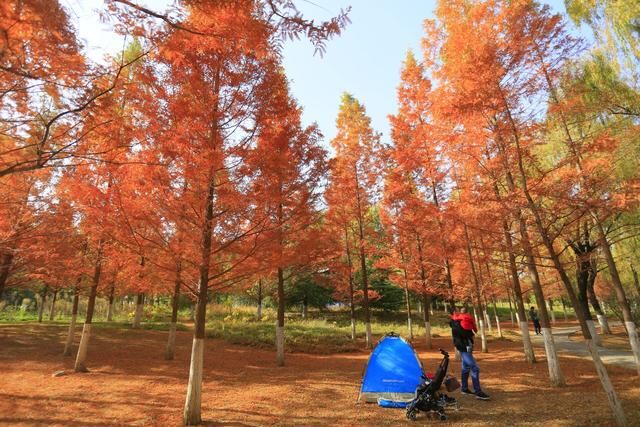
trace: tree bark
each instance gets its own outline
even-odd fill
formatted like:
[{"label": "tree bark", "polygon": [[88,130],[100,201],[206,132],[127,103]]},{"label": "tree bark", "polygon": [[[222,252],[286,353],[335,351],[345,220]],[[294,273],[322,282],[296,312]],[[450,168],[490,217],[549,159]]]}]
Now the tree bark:
[{"label": "tree bark", "polygon": [[180,294],[181,278],[181,269],[179,263],[176,272],[176,277],[173,295],[172,298],[172,310],[171,321],[168,338],[167,345],[165,351],[165,360],[173,360],[175,352],[175,343],[177,324],[178,310],[178,306]]},{"label": "tree bark", "polygon": [[[411,310],[410,297],[408,287],[406,283],[405,284],[405,289],[404,289],[407,312],[407,320],[408,336],[410,340],[413,340],[412,316]],[[405,278],[406,276],[406,269],[405,271]]]},{"label": "tree bark", "polygon": [[[625,325],[634,324],[634,328],[626,328],[636,364],[638,374],[640,374],[640,344],[628,301],[619,274],[604,227],[603,222],[596,211],[587,204],[587,212],[591,218],[598,234],[597,239],[606,260],[617,301],[621,309]],[[575,166],[579,174],[582,185],[586,186],[581,156],[575,143],[565,116],[562,109],[558,109],[559,116],[565,135],[567,144],[573,155]],[[536,52],[553,104],[560,105],[560,99],[541,51],[537,50]],[[523,171],[519,141],[516,137],[520,171]],[[525,186],[525,195],[530,206],[532,203],[532,199]],[[610,402],[615,413],[617,411],[614,402]],[[513,119],[509,111],[509,117],[513,126]],[[612,388],[611,392],[615,395]],[[517,133],[513,133],[517,137]]]},{"label": "tree bark", "polygon": [[54,319],[55,309],[55,305],[57,298],[58,289],[53,290],[53,294],[50,308],[49,313],[49,318],[48,316],[49,321],[53,321]]},{"label": "tree bark", "polygon": [[257,297],[258,301],[257,300],[256,320],[261,322],[262,318],[262,298],[263,300],[262,291],[262,278],[260,278],[258,282],[258,293]]},{"label": "tree bark", "polygon": [[357,211],[358,216],[357,220],[358,224],[360,260],[361,268],[363,292],[363,306],[365,317],[366,343],[366,348],[371,348],[373,344],[371,325],[371,320],[369,304],[368,287],[368,274],[366,266],[365,241],[364,224],[364,215],[362,211],[359,182],[357,168],[355,171],[356,191]]},{"label": "tree bark", "polygon": [[143,316],[144,307],[144,303],[145,297],[144,293],[138,293],[137,296],[136,307],[133,322],[131,327],[135,329],[140,328],[142,316]]},{"label": "tree bark", "polygon": [[94,269],[94,273],[87,306],[87,310],[79,347],[75,362],[74,369],[77,372],[89,372],[85,365],[87,354],[88,346],[91,334],[92,323],[92,319],[94,312],[96,296],[101,274],[102,250],[103,241],[100,241],[98,249],[97,257]]},{"label": "tree bark", "polygon": [[482,352],[484,353],[488,352],[488,350],[485,329],[484,330],[483,310],[481,296],[481,292],[478,274],[473,260],[470,240],[468,232],[468,228],[466,224],[464,224],[464,233],[466,241],[466,246],[468,259],[474,281],[477,304],[477,313],[474,306],[474,315],[475,313],[481,338],[482,348]]},{"label": "tree bark", "polygon": [[46,300],[46,298],[48,290],[48,286],[45,286],[43,291],[41,295],[41,302],[39,307],[38,308],[38,323],[42,323],[43,317],[44,308]]},{"label": "tree bark", "polygon": [[511,296],[509,289],[507,289],[507,293],[508,299],[509,308],[510,318],[512,326],[516,325],[515,324]]},{"label": "tree bark", "polygon": [[112,283],[112,284],[109,295],[108,304],[107,321],[110,322],[112,321],[113,317],[115,302],[115,283]]},{"label": "tree bark", "polygon": [[498,335],[501,339],[503,336],[501,328],[500,321],[497,310],[495,298],[493,301],[493,313],[495,318]]},{"label": "tree bark", "polygon": [[356,320],[355,313],[354,294],[354,290],[352,270],[352,263],[350,250],[349,245],[349,240],[348,231],[345,226],[345,243],[347,260],[349,272],[348,271],[349,281],[349,305],[350,309],[351,331],[351,339],[354,340],[356,339]]},{"label": "tree bark", "polygon": [[74,290],[73,303],[70,323],[66,342],[65,347],[63,353],[64,356],[69,356],[71,355],[74,337],[75,331],[79,301],[79,290],[78,288],[80,280],[78,278],[78,282]]},{"label": "tree bark", "polygon": [[210,173],[204,215],[204,221],[201,232],[201,249],[199,271],[199,285],[195,305],[195,318],[194,333],[186,398],[183,414],[183,424],[188,425],[197,425],[201,423],[201,401],[203,370],[203,362],[206,316],[206,306],[208,298],[209,275],[212,244],[212,231],[214,212],[215,172],[211,169]]},{"label": "tree bark", "polygon": [[625,416],[621,405],[613,388],[605,368],[591,339],[591,334],[588,328],[582,311],[578,309],[578,302],[570,280],[553,245],[553,242],[543,224],[539,213],[533,199],[528,191],[526,173],[523,164],[521,149],[519,143],[519,136],[511,113],[507,105],[507,114],[510,121],[516,146],[516,151],[518,166],[522,178],[523,186],[523,190],[528,206],[534,217],[536,227],[559,275],[572,304],[576,310],[576,314],[588,349],[592,357],[595,366],[600,378],[603,388],[607,395],[611,409],[612,409],[619,425],[626,425]]},{"label": "tree bark", "polygon": [[432,339],[430,319],[430,311],[425,307],[429,307],[431,298],[430,294],[425,292],[423,295],[423,305],[425,308],[423,311],[423,316],[425,328],[425,335],[426,345],[428,349],[432,349]]},{"label": "tree bark", "polygon": [[[505,249],[508,257],[509,269],[511,277],[512,289],[514,293],[514,300],[516,307],[516,316],[521,333],[524,353],[526,361],[531,364],[536,362],[535,354],[533,348],[530,337],[529,330],[526,320],[525,310],[517,263],[516,265],[515,251],[513,245],[513,240],[507,219],[503,219],[502,224],[503,234],[505,245]],[[494,185],[494,191],[499,198],[498,185]]]},{"label": "tree bark", "polygon": [[8,279],[14,257],[12,252],[7,252],[2,254],[0,258],[0,302],[3,298],[4,290]]},{"label": "tree bark", "polygon": [[285,362],[284,348],[285,344],[284,328],[285,318],[285,304],[284,281],[283,269],[279,266],[277,270],[278,283],[277,287],[278,305],[276,332],[276,347],[277,353],[276,358],[277,366],[284,366]]}]

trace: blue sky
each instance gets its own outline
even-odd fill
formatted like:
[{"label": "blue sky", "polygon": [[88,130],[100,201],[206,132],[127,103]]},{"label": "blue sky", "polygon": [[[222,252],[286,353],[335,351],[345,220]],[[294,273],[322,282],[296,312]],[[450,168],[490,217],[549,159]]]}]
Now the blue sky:
[{"label": "blue sky", "polygon": [[[352,5],[350,16],[352,22],[339,37],[327,43],[327,49],[324,56],[313,55],[313,48],[308,41],[289,42],[284,48],[284,64],[291,83],[292,92],[304,109],[304,120],[306,124],[316,121],[324,134],[326,143],[335,135],[335,123],[341,94],[345,91],[350,92],[365,105],[375,130],[382,132],[384,141],[389,139],[389,125],[387,116],[396,112],[396,88],[399,82],[400,68],[409,48],[420,56],[420,44],[423,33],[423,20],[433,17],[435,0],[313,0],[313,3],[304,1],[299,2],[304,13],[319,19],[325,19],[338,13],[340,9]],[[565,12],[563,0],[544,1],[555,10]]]},{"label": "blue sky", "polygon": [[[284,50],[284,65],[291,84],[292,93],[304,108],[303,119],[306,125],[316,121],[324,135],[326,144],[335,134],[335,122],[341,94],[346,91],[351,93],[365,105],[374,129],[383,133],[383,139],[387,140],[389,133],[388,115],[395,112],[396,94],[401,64],[409,48],[419,55],[423,19],[432,18],[436,0],[296,0],[297,4],[305,15],[318,21],[328,19],[349,6],[351,22],[341,36],[328,42],[324,56],[314,55],[314,49],[307,40],[286,42]],[[99,21],[96,9],[103,8],[102,0],[61,0],[62,4],[72,11],[72,16],[91,56],[97,60],[107,52],[113,53],[121,49],[123,42]],[[170,0],[147,0],[139,2],[157,10],[163,10]],[[551,0],[543,2],[551,5],[554,10],[564,12],[564,0]]]}]

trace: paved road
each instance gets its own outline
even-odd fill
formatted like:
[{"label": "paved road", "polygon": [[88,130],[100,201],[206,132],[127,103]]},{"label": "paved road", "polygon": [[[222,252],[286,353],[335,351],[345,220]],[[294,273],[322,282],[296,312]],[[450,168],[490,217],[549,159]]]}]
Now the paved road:
[{"label": "paved road", "polygon": [[[569,327],[558,327],[552,329],[557,351],[562,352],[566,352],[592,360],[582,341],[573,341],[569,339],[569,335],[578,331],[580,327],[574,326]],[[608,349],[603,347],[599,347],[599,354],[605,364],[613,364],[635,370],[636,368],[633,353],[629,350]],[[543,337],[532,334],[531,336],[533,344],[539,346],[544,346]]]}]

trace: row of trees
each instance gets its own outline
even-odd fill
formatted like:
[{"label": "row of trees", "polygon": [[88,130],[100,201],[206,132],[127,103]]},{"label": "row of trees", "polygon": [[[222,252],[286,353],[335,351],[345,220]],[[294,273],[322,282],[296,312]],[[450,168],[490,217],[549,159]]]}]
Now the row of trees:
[{"label": "row of trees", "polygon": [[[279,58],[282,40],[304,34],[319,50],[349,22],[345,12],[320,25],[304,18],[289,0],[185,1],[163,13],[127,0],[107,0],[104,16],[128,37],[126,47],[105,65],[92,64],[83,54],[66,10],[58,3],[21,0],[0,5],[0,25],[7,37],[0,59],[0,200],[0,289],[39,286],[74,290],[74,307],[65,354],[71,353],[79,296],[87,295],[88,305],[74,369],[85,372],[96,297],[136,295],[135,325],[139,323],[146,294],[172,295],[173,307],[166,357],[173,358],[179,296],[184,293],[195,302],[195,326],[184,418],[186,424],[199,423],[207,300],[215,293],[242,293],[271,281],[277,287],[276,363],[284,366],[286,282],[304,275],[331,289],[335,298],[348,304],[354,340],[357,306],[363,309],[366,345],[372,346],[370,303],[381,295],[372,288],[371,272],[380,271],[404,291],[411,332],[411,294],[429,308],[433,299],[470,302],[478,315],[483,351],[487,351],[485,327],[490,327],[488,307],[498,299],[514,301],[519,321],[525,360],[536,362],[527,327],[523,295],[531,290],[539,307],[551,384],[564,385],[546,306],[559,298],[574,306],[587,346],[620,425],[625,417],[595,347],[596,331],[588,302],[601,315],[594,289],[598,276],[603,295],[612,293],[640,369],[640,348],[629,299],[638,253],[638,97],[632,74],[638,59],[636,39],[620,30],[622,51],[585,50],[584,43],[570,34],[562,17],[531,1],[449,1],[438,3],[435,20],[426,22],[421,59],[409,52],[402,67],[397,113],[391,116],[391,142],[385,142],[373,128],[363,105],[348,93],[342,97],[330,159],[317,126],[303,126],[300,107],[291,95]],[[577,1],[569,3],[572,16],[600,26]],[[603,22],[627,29],[619,14],[604,14]],[[431,343],[429,309],[423,310],[427,344]]]}]

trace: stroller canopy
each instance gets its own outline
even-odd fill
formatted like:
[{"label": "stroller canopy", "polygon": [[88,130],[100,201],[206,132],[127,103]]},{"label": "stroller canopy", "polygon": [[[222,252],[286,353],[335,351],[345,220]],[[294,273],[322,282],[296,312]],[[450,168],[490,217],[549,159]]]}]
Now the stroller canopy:
[{"label": "stroller canopy", "polygon": [[371,354],[365,369],[360,392],[359,399],[365,398],[365,402],[377,402],[378,398],[396,401],[406,401],[414,398],[417,386],[422,382],[423,368],[412,346],[400,336],[390,333],[383,337],[378,343]]}]

